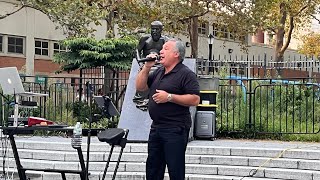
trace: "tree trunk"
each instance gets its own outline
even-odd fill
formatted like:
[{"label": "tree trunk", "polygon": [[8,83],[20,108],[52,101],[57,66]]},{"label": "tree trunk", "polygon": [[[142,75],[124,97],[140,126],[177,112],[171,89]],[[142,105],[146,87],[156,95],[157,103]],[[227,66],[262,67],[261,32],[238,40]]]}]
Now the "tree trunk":
[{"label": "tree trunk", "polygon": [[277,68],[278,75],[282,76],[281,69],[283,68],[284,52],[282,49],[283,48],[285,32],[285,26],[287,15],[287,13],[285,7],[285,3],[280,3],[280,16],[281,14],[280,20],[280,24],[277,29],[276,32],[276,36],[275,53],[275,60],[276,64],[275,65]]},{"label": "tree trunk", "polygon": [[[191,46],[191,57],[196,58],[198,57],[198,17],[192,17],[190,20],[189,26],[191,26],[187,29],[189,29],[190,40]],[[191,0],[191,5],[192,7],[196,7],[198,2],[197,0]]]},{"label": "tree trunk", "polygon": [[114,13],[112,10],[106,18],[107,25],[106,34],[106,38],[111,38],[115,37],[114,26]]},{"label": "tree trunk", "polygon": [[283,57],[284,51],[282,51],[283,46],[284,42],[285,30],[285,26],[287,15],[287,13],[285,7],[285,3],[281,3],[280,6],[280,16],[281,14],[280,20],[280,24],[277,29],[276,34],[275,54],[275,61],[278,62],[283,62]]},{"label": "tree trunk", "polygon": [[189,33],[190,37],[191,49],[191,57],[196,58],[198,57],[198,19],[197,17],[193,17],[192,19],[191,17],[190,24]]},{"label": "tree trunk", "polygon": [[276,33],[276,37],[275,52],[275,61],[278,62],[283,62],[283,57],[284,53],[285,52],[281,51],[283,46],[284,38],[284,28],[279,28],[277,32]]}]

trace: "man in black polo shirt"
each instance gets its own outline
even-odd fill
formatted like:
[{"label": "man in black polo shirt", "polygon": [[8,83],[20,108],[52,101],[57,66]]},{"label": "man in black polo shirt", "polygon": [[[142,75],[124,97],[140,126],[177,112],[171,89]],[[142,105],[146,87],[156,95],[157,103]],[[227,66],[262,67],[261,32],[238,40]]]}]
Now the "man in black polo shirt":
[{"label": "man in black polo shirt", "polygon": [[[189,131],[191,126],[191,119],[189,107],[198,105],[200,100],[199,93],[199,85],[195,73],[182,63],[185,55],[185,44],[179,40],[171,39],[164,44],[160,54],[160,62],[163,66],[149,75],[149,71],[156,62],[146,62],[144,66],[138,74],[136,80],[136,88],[140,91],[150,90],[149,97],[149,103],[148,107],[151,118],[153,120],[150,131],[148,145],[148,155],[146,167],[146,172],[147,180],[163,180],[166,164],[168,168],[170,180],[183,180],[185,176],[185,152],[188,140]],[[151,54],[146,57],[154,57],[154,54]]]}]

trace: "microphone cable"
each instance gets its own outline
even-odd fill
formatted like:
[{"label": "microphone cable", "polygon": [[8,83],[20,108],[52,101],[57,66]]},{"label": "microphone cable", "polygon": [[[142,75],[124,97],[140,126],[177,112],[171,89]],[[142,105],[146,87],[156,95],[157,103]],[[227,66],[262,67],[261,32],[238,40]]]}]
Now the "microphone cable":
[{"label": "microphone cable", "polygon": [[258,167],[254,169],[251,169],[248,175],[241,178],[238,180],[242,180],[246,178],[247,177],[252,177],[257,174],[258,171],[266,168],[268,167],[264,167],[265,165],[273,160],[278,159],[287,151],[292,150],[305,148],[314,147],[319,148],[319,146],[303,146],[299,147],[287,148],[283,150],[274,157],[268,159],[264,162]]}]

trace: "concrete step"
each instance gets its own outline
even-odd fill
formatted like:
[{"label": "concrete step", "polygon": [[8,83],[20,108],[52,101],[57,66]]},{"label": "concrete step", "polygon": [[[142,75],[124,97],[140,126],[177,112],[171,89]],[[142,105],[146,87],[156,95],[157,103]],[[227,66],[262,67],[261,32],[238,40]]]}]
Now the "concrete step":
[{"label": "concrete step", "polygon": [[[187,148],[186,154],[197,155],[211,155],[234,156],[257,157],[277,157],[297,159],[306,159],[315,160],[320,159],[320,145],[309,144],[305,145],[301,144],[300,146],[297,145],[293,147],[276,147],[278,148],[270,147],[259,147],[258,145],[254,147],[243,147],[215,146],[200,146],[196,143],[190,142]],[[56,151],[62,151],[59,153],[64,153],[68,154],[68,152],[75,153],[75,150],[71,147],[70,142],[48,142],[26,141],[17,140],[17,145],[18,149],[46,150],[47,151],[53,150]],[[128,143],[123,152],[128,152],[147,153],[147,144],[143,143]],[[108,153],[110,150],[110,146],[105,143],[95,142],[90,144],[90,154],[96,154],[93,152],[104,153]],[[84,152],[88,149],[84,141],[82,148]],[[114,152],[119,152],[121,148],[117,147],[114,150]],[[63,141],[72,141],[68,138]]]},{"label": "concrete step", "polygon": [[[313,143],[289,143],[277,142],[235,141],[193,141],[188,144],[186,159],[186,180],[206,179],[239,180],[245,176],[244,180],[261,180],[282,179],[305,180],[320,180],[320,145]],[[71,139],[61,138],[30,138],[18,137],[16,141],[22,165],[27,168],[42,168],[59,169],[80,170],[79,160],[76,151],[71,147],[70,143]],[[128,143],[122,156],[116,179],[145,179],[145,163],[147,156],[147,143]],[[90,163],[89,170],[91,174],[91,179],[97,179],[101,178],[109,152],[110,148],[108,144],[99,142],[93,138],[90,148]],[[56,173],[46,173],[35,171],[26,171],[37,179],[61,179],[60,175]],[[1,152],[7,151],[6,156],[5,167],[14,168],[15,164],[11,149],[7,142],[6,146],[2,146]],[[110,179],[116,163],[111,162],[108,171],[109,180]],[[113,154],[112,161],[117,160],[120,148],[116,148]],[[84,140],[82,148],[84,151],[84,158],[86,158],[86,143]],[[79,179],[78,175],[69,174],[69,178],[74,179]],[[258,170],[254,177],[246,177],[257,169]],[[0,165],[1,171],[3,171],[2,162]],[[0,158],[1,162],[5,161]]]},{"label": "concrete step", "polygon": [[[276,167],[276,168],[263,167],[253,166],[247,166],[219,165],[196,164],[186,164],[186,173],[190,174],[207,175],[235,176],[247,176],[251,173],[257,170],[255,177],[272,178],[283,178],[290,177],[290,179],[306,179],[314,180],[311,178],[320,177],[320,171],[309,170],[303,169],[289,169]],[[76,162],[54,161],[41,160],[25,159],[21,159],[21,164],[26,168],[40,168],[57,169],[80,170],[80,165]],[[126,172],[145,173],[145,163],[131,162],[121,162],[118,169],[118,172]],[[90,162],[89,171],[94,173],[103,172],[106,162]],[[15,167],[15,162],[13,158],[6,159],[6,167]],[[108,171],[113,172],[115,168],[116,162],[111,162]]]},{"label": "concrete step", "polygon": [[[216,155],[200,155],[186,154],[186,164],[197,164],[220,165],[249,166],[254,166],[252,167],[263,165],[264,167],[281,168],[292,169],[315,170],[320,171],[320,160],[310,160],[311,157],[308,156],[309,159],[302,159],[282,157],[266,157],[244,156],[226,155],[222,156]],[[48,150],[19,149],[19,154],[20,158],[25,160],[29,159],[38,160],[44,160],[64,162],[73,162],[77,163],[79,161],[78,156],[76,152],[68,152]],[[147,158],[147,153],[131,152],[124,152],[121,159],[121,162],[145,162]],[[99,162],[103,162],[107,161],[108,156],[109,152],[108,153],[102,152],[90,152],[90,163]],[[119,153],[115,152],[110,160],[117,161]],[[11,150],[7,153],[8,157],[13,158],[13,154]],[[87,153],[84,153],[85,158]]]},{"label": "concrete step", "polygon": [[[186,174],[185,179],[186,180],[286,180],[284,179],[279,179],[255,177],[235,176],[212,175],[190,174]],[[27,177],[31,180],[55,180],[62,179],[60,174],[56,173],[51,173],[35,171],[27,171],[26,173]],[[144,180],[146,179],[145,174],[144,172],[117,172],[116,176],[116,180]],[[103,175],[103,172],[90,172],[89,179],[90,180],[98,180],[102,179]],[[66,174],[66,176],[67,180],[79,180],[81,176],[77,175],[71,174]],[[8,169],[9,174],[14,173],[13,176],[13,180],[19,180],[19,179],[18,175],[14,169]],[[105,179],[108,180],[108,179],[112,179],[113,175],[113,172],[107,172]],[[164,180],[170,180],[168,173],[165,173],[165,175]]]}]

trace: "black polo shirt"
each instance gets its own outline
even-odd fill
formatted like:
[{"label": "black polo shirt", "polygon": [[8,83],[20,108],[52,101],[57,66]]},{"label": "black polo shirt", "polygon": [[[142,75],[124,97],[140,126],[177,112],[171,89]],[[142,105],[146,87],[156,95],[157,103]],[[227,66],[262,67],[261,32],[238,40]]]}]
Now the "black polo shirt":
[{"label": "black polo shirt", "polygon": [[176,127],[191,128],[191,118],[190,114],[189,107],[183,106],[170,102],[156,104],[151,95],[155,95],[156,89],[165,91],[172,94],[176,94],[180,95],[187,94],[193,94],[200,95],[199,84],[195,73],[191,71],[188,67],[181,63],[178,63],[168,74],[164,74],[165,72],[164,66],[159,68],[149,75],[148,82],[148,86],[150,90],[148,107],[150,116],[153,121],[152,127]]}]

